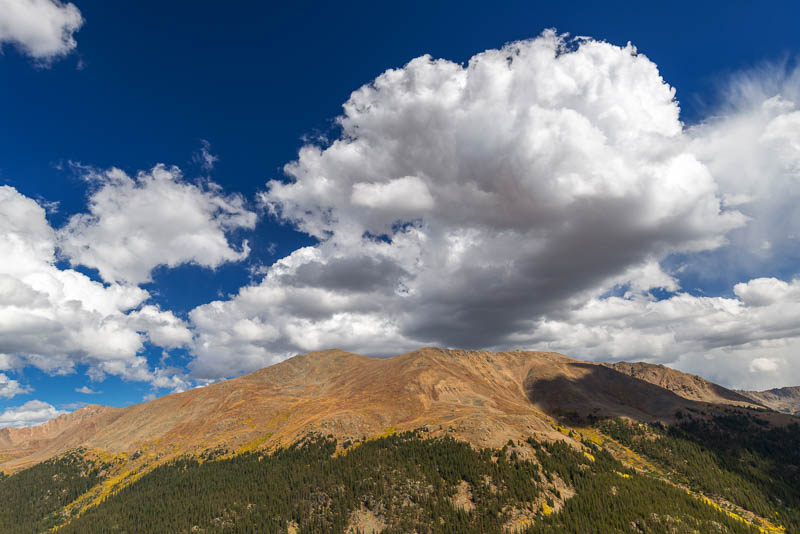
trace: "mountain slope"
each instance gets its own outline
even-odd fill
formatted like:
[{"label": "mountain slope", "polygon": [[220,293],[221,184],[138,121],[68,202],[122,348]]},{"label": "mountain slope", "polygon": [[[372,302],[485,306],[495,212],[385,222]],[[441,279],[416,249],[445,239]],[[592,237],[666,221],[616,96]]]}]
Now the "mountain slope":
[{"label": "mountain slope", "polygon": [[165,459],[186,453],[194,454],[217,447],[233,450],[256,446],[271,448],[291,443],[312,431],[346,440],[380,434],[390,429],[407,430],[426,427],[435,435],[447,433],[478,446],[500,447],[505,441],[540,434],[545,437],[554,432],[549,414],[574,414],[604,416],[626,416],[645,421],[671,421],[675,412],[695,402],[600,364],[577,361],[556,353],[461,351],[426,348],[392,358],[369,358],[337,350],[305,354],[241,377],[121,409],[89,407],[31,429],[10,429],[0,436],[0,467],[9,472],[36,463],[68,449],[80,446],[109,453],[129,452],[145,448],[150,456]]},{"label": "mountain slope", "polygon": [[83,408],[61,416],[37,426],[20,428],[0,428],[0,468],[5,462],[20,467],[44,460],[66,450],[80,446],[102,429],[107,428],[122,412],[118,408],[96,405],[89,405]]},{"label": "mountain slope", "polygon": [[672,369],[663,365],[640,362],[618,362],[606,365],[615,370],[666,389],[684,398],[694,401],[741,406],[758,406],[762,404],[758,399],[744,395],[743,393],[731,390],[709,381],[701,377]]},{"label": "mountain slope", "polygon": [[777,411],[800,416],[800,386],[777,388],[759,392],[755,391],[739,391],[740,394]]}]

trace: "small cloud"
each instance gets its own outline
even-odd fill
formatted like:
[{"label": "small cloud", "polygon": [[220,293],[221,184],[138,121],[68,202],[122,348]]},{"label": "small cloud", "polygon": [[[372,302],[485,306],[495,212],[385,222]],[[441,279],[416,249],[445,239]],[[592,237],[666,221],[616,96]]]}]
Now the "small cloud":
[{"label": "small cloud", "polygon": [[[63,257],[72,264],[97,269],[101,278],[108,283],[123,282],[132,285],[150,282],[152,271],[161,265],[171,268],[188,263],[214,268],[224,263],[244,260],[250,252],[246,239],[237,245],[228,240],[228,233],[241,228],[250,230],[255,227],[257,215],[247,209],[244,197],[235,194],[225,195],[215,183],[196,184],[185,181],[179,168],[158,164],[150,172],[140,172],[132,178],[116,167],[98,174],[88,170],[84,177],[94,190],[89,197],[89,212],[72,215],[67,223],[57,231],[58,245]],[[180,206],[182,215],[179,225],[174,222],[176,204]],[[145,209],[148,216],[141,216]]]},{"label": "small cloud", "polygon": [[45,209],[46,213],[51,214],[58,213],[60,206],[60,201],[49,201],[40,196],[37,195],[37,202],[41,207]]},{"label": "small cloud", "polygon": [[753,373],[760,372],[773,372],[777,370],[779,361],[773,358],[756,358],[750,362],[749,367],[749,371]]},{"label": "small cloud", "polygon": [[193,161],[201,166],[206,171],[211,171],[216,163],[220,158],[210,152],[211,146],[209,141],[202,139],[201,142],[201,149],[193,154]]},{"label": "small cloud", "polygon": [[10,399],[17,395],[30,393],[34,390],[29,386],[20,384],[17,380],[13,380],[3,373],[0,373],[0,397]]},{"label": "small cloud", "polygon": [[83,386],[79,388],[75,388],[75,391],[79,393],[91,395],[100,394],[103,392],[101,391],[96,391],[87,386]]},{"label": "small cloud", "polygon": [[61,408],[65,410],[75,410],[80,409],[86,406],[87,406],[88,403],[84,402],[71,402],[73,403],[68,403],[61,405]]},{"label": "small cloud", "polygon": [[52,61],[69,53],[77,46],[74,35],[85,22],[80,11],[73,3],[63,3],[59,0],[6,0],[0,3],[0,45],[7,43],[15,45],[20,51],[40,62],[41,66],[48,66]]},{"label": "small cloud", "polygon": [[143,402],[149,402],[153,400],[157,397],[157,395],[154,391],[143,396],[142,399]]}]

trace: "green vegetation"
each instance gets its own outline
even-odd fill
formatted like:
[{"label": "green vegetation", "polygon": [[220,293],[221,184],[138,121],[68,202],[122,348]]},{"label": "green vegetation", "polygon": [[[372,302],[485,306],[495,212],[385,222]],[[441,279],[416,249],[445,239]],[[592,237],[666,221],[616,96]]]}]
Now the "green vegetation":
[{"label": "green vegetation", "polygon": [[712,417],[689,413],[680,414],[679,423],[668,428],[616,419],[600,423],[599,429],[666,470],[672,479],[712,498],[722,498],[785,526],[789,532],[800,532],[800,425],[795,423],[783,428],[771,427],[753,412],[740,410],[729,410],[728,414]]},{"label": "green vegetation", "polygon": [[379,524],[385,533],[503,533],[512,528],[529,534],[594,533],[704,533],[755,534],[765,532],[739,516],[701,497],[723,498],[787,527],[787,532],[798,532],[800,426],[773,429],[752,413],[733,411],[719,418],[684,415],[674,427],[653,426],[618,419],[598,422],[598,428],[655,464],[671,479],[666,481],[628,469],[599,444],[584,440],[581,450],[565,443],[510,442],[500,450],[478,450],[453,439],[426,439],[419,433],[394,434],[358,442],[339,452],[334,440],[316,435],[271,455],[252,450],[232,457],[219,448],[197,458],[183,458],[161,465],[77,517],[64,518],[62,508],[100,482],[103,465],[85,459],[85,451],[76,451],[0,480],[0,532],[11,534],[45,532],[59,524],[58,534],[141,533],[338,533]]},{"label": "green vegetation", "polygon": [[[475,451],[467,444],[450,439],[430,440],[407,433],[364,442],[341,455],[334,455],[336,443],[329,439],[315,438],[271,455],[248,453],[225,459],[200,463],[193,459],[183,459],[160,467],[63,528],[58,532],[88,534],[104,532],[129,532],[166,533],[195,531],[211,533],[233,532],[286,533],[289,523],[297,524],[300,532],[326,533],[345,531],[355,510],[370,510],[392,527],[388,532],[500,532],[504,520],[503,507],[517,503],[534,501],[540,492],[537,483],[539,468],[535,463],[513,458],[504,451]],[[471,514],[454,506],[451,500],[462,480],[470,483],[475,507]]]},{"label": "green vegetation", "polygon": [[91,461],[84,459],[84,450],[76,450],[69,453],[36,465],[13,476],[0,478],[0,533],[36,533],[46,531],[65,520],[60,512],[63,507],[87,491],[99,481],[101,467]]},{"label": "green vegetation", "polygon": [[[335,441],[317,437],[271,455],[249,453],[209,462],[186,458],[159,467],[58,530],[64,533],[148,533],[197,532],[216,533],[287,532],[291,525],[307,533],[344,532],[359,511],[367,511],[387,526],[384,532],[457,533],[500,533],[508,523],[529,533],[594,532],[671,532],[686,527],[701,532],[756,533],[755,529],[676,488],[625,469],[611,454],[587,442],[584,452],[563,443],[541,444],[529,440],[536,461],[521,458],[522,446],[511,442],[501,450],[473,450],[469,445],[450,439],[430,440],[410,432],[367,441],[337,456]],[[22,526],[6,522],[5,533],[42,531],[58,522],[54,512],[88,487],[89,477],[75,477],[82,458],[77,453],[12,476],[6,481],[17,479],[17,487],[29,487],[35,502],[48,500],[47,478],[71,470],[72,477],[64,476],[64,498],[45,507],[18,509],[17,516],[44,518]],[[458,506],[453,500],[465,481],[468,485],[470,506]],[[576,490],[578,495],[565,500],[560,491]],[[555,514],[550,512],[564,500],[564,510]]]},{"label": "green vegetation", "polygon": [[757,533],[758,529],[726,515],[721,511],[667,483],[637,474],[626,469],[606,451],[588,443],[595,461],[588,462],[564,442],[540,446],[537,456],[546,472],[555,472],[575,489],[578,495],[566,501],[562,512],[540,519],[527,532],[532,534],[591,533],[632,533],[665,534],[679,532],[706,532]]}]

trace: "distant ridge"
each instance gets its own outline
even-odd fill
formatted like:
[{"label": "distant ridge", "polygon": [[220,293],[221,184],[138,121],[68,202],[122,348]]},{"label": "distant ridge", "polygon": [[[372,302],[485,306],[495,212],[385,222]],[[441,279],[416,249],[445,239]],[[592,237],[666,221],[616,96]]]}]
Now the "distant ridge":
[{"label": "distant ridge", "polygon": [[738,391],[743,395],[779,412],[800,416],[800,386],[777,388],[762,391]]}]

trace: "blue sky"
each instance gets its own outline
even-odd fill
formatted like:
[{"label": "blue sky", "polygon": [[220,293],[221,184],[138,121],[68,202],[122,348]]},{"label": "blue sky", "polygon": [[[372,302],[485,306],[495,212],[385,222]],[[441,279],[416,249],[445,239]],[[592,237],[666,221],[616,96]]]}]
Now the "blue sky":
[{"label": "blue sky", "polygon": [[[760,388],[799,384],[795,314],[800,312],[798,221],[792,206],[800,190],[800,142],[797,7],[794,3],[710,2],[501,3],[296,4],[181,2],[58,2],[38,13],[29,0],[2,0],[0,4],[0,110],[0,185],[9,186],[0,201],[0,234],[10,243],[1,261],[8,284],[0,324],[0,424],[30,424],[89,402],[120,406],[260,368],[296,353],[335,346],[374,355],[391,355],[425,344],[471,348],[541,348],[595,360],[634,359],[665,363],[733,386]],[[501,72],[497,58],[486,50],[507,58],[509,73]]]}]

